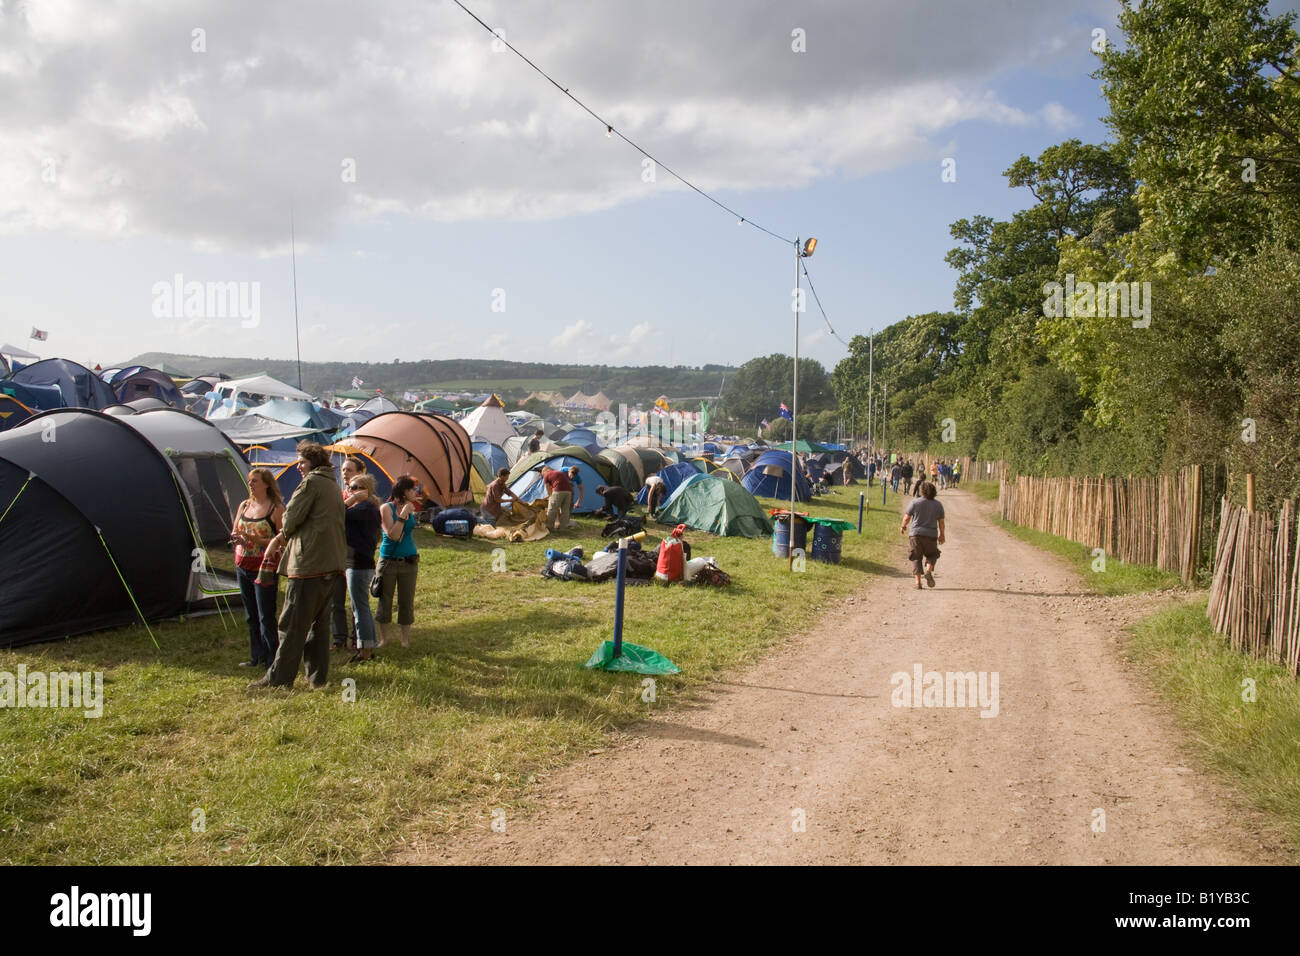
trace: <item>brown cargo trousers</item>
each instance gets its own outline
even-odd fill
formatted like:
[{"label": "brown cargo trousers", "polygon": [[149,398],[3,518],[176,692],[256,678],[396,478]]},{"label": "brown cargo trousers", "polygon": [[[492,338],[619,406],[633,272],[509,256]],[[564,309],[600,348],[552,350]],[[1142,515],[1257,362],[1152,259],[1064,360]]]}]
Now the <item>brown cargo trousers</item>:
[{"label": "brown cargo trousers", "polygon": [[280,645],[275,658],[266,676],[272,686],[292,687],[301,662],[305,664],[305,677],[312,687],[322,687],[327,681],[329,664],[332,602],[337,579],[343,576],[341,571],[321,576],[305,578],[289,578],[278,623]]}]

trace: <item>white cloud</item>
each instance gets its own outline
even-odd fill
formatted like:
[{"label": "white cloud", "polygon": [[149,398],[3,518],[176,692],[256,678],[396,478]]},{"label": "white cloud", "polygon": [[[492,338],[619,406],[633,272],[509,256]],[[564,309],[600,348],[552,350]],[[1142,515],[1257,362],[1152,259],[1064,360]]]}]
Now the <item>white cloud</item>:
[{"label": "white cloud", "polygon": [[570,346],[582,342],[589,337],[594,328],[591,323],[585,320],[580,320],[570,325],[565,327],[563,331],[551,340],[552,344],[559,346]]},{"label": "white cloud", "polygon": [[1054,100],[1041,107],[1040,114],[1047,126],[1057,131],[1062,131],[1079,124],[1081,120],[1066,107]]},{"label": "white cloud", "polygon": [[[684,189],[661,169],[655,185],[641,181],[641,159],[510,53],[494,53],[484,30],[446,0],[378,0],[359,9],[351,0],[202,0],[108,5],[96,0],[45,0],[3,8],[0,80],[0,231],[104,236],[150,235],[177,238],[203,248],[265,252],[283,248],[290,200],[302,242],[326,239],[351,221],[401,212],[444,222],[479,219],[538,220],[609,208],[655,191]],[[880,171],[931,153],[930,137],[966,120],[1017,126],[1042,121],[1058,129],[1075,119],[1057,103],[1033,116],[1000,102],[985,86],[1004,68],[1059,30],[1060,10],[1033,0],[949,5],[936,31],[934,4],[863,0],[800,8],[809,52],[791,53],[789,11],[780,0],[660,0],[659,4],[589,4],[578,17],[558,2],[511,4],[482,0],[480,14],[596,110],[705,189],[791,188],[834,177]],[[207,53],[191,51],[191,30],[200,23],[207,32]],[[42,181],[42,161],[57,159],[57,182]],[[343,159],[356,160],[355,183],[340,175]],[[889,38],[864,56],[862,37]],[[1103,0],[1079,0],[1081,8],[1103,7]]]}]

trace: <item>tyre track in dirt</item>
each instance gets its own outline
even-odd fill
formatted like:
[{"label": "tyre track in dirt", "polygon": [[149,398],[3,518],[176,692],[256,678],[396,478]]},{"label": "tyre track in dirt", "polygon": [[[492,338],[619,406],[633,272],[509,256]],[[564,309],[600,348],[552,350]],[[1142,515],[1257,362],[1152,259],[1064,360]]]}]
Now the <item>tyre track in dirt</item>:
[{"label": "tyre track in dirt", "polygon": [[[960,490],[943,495],[949,531],[934,590],[916,591],[904,568],[901,537],[896,572],[874,579],[809,632],[797,636],[730,679],[711,684],[684,708],[659,713],[532,787],[528,812],[509,818],[505,834],[480,826],[401,850],[393,862],[473,864],[750,864],[1238,864],[1294,862],[1286,845],[1258,812],[1243,807],[1217,779],[1187,766],[1179,732],[1142,672],[1124,658],[1122,627],[1186,596],[1158,593],[1110,599],[1086,595],[1070,567],[995,527],[977,498]],[[893,707],[891,675],[919,664],[925,671],[998,672],[998,714],[984,719],[977,708]],[[1105,832],[1093,832],[1096,810],[1105,812]]]}]

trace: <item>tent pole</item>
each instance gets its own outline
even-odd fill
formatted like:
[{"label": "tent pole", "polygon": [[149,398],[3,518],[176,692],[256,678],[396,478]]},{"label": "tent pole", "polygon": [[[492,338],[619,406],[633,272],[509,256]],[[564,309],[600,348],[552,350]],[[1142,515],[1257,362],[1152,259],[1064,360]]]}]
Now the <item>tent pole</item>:
[{"label": "tent pole", "polygon": [[796,282],[794,300],[795,319],[794,324],[794,355],[792,384],[791,433],[791,499],[789,523],[790,544],[788,549],[790,570],[794,568],[794,539],[795,501],[797,458],[797,415],[798,411],[797,396],[799,316],[801,304],[799,295],[800,289],[800,245],[797,236],[794,245]]}]

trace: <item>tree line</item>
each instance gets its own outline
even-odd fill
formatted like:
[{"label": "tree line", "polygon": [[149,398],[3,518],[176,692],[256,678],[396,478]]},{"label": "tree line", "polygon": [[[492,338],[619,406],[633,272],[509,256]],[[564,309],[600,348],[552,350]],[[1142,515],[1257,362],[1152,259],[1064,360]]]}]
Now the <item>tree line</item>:
[{"label": "tree line", "polygon": [[[1102,145],[1069,140],[1016,160],[1004,173],[1010,188],[1025,191],[1031,204],[1005,221],[978,214],[951,224],[956,246],[945,258],[958,272],[953,311],[910,316],[875,335],[875,403],[888,386],[887,442],[893,446],[1005,459],[1016,471],[1044,474],[1153,474],[1196,462],[1210,467],[1236,496],[1246,471],[1257,475],[1260,507],[1271,508],[1300,491],[1300,279],[1300,42],[1291,12],[1272,17],[1264,0],[1124,0],[1120,17],[1122,42],[1104,46],[1094,77],[1101,81],[1112,138]],[[830,377],[842,418],[848,408],[866,418],[868,339],[859,335]]]}]

